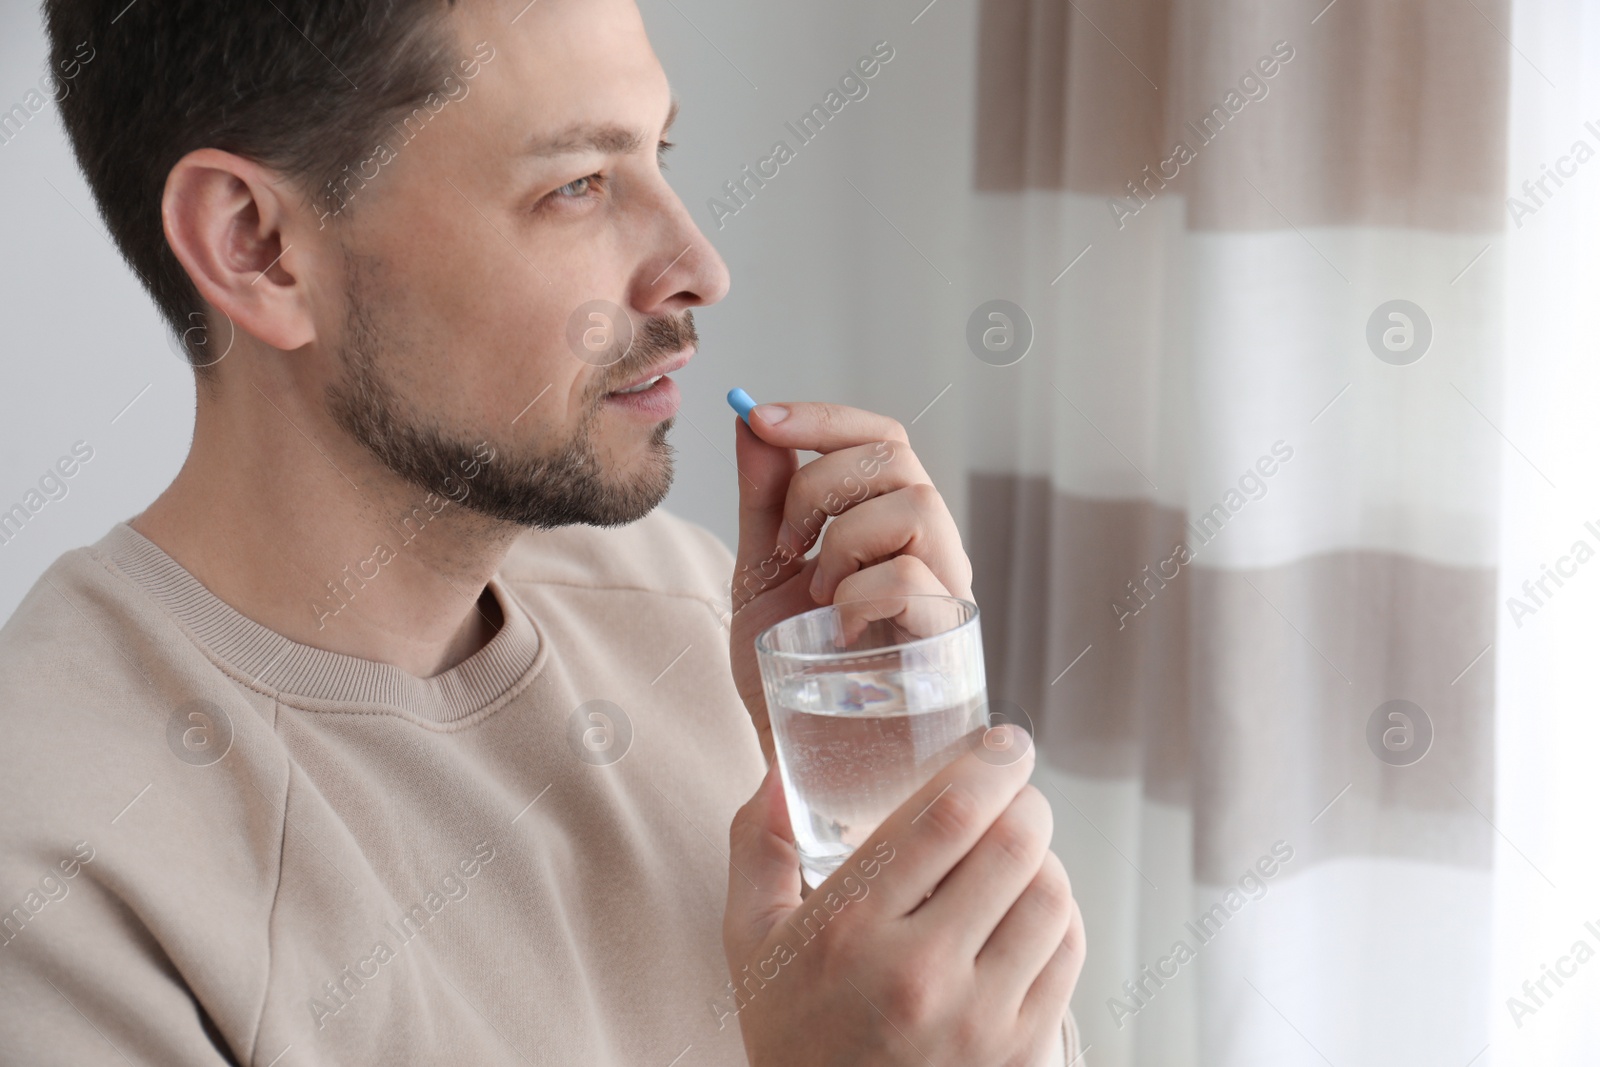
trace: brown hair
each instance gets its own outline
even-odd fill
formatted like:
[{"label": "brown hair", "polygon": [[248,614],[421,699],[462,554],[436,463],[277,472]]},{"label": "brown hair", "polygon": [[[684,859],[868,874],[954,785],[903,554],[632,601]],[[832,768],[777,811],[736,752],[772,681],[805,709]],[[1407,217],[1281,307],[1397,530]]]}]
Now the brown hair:
[{"label": "brown hair", "polygon": [[[116,245],[151,295],[203,378],[211,361],[195,328],[207,306],[165,240],[160,205],[168,173],[180,158],[198,148],[213,147],[251,159],[294,179],[310,198],[333,183],[343,169],[369,155],[390,118],[413,108],[450,75],[454,48],[443,19],[455,0],[278,0],[246,4],[193,0],[43,0],[53,71],[74,60],[81,66],[71,91],[58,102],[75,154]],[[93,48],[87,63],[80,48],[85,41]]]}]

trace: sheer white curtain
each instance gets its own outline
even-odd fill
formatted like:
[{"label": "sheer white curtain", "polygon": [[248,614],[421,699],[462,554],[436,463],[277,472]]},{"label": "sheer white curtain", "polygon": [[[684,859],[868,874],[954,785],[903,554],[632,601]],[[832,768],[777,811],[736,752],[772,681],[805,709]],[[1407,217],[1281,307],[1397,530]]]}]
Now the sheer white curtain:
[{"label": "sheer white curtain", "polygon": [[967,284],[976,297],[1010,301],[993,323],[1032,331],[1032,348],[1016,363],[975,358],[965,374],[974,584],[990,641],[990,696],[1032,721],[1044,756],[1038,782],[1056,804],[1057,837],[1090,923],[1091,955],[1075,1004],[1092,1064],[1467,1064],[1490,1046],[1497,992],[1493,978],[1496,835],[1496,589],[1503,490],[1536,472],[1501,466],[1506,272],[1505,177],[1510,17],[1505,3],[1469,7],[1430,0],[1297,5],[1231,0],[1195,3],[989,0],[979,6],[976,135]]},{"label": "sheer white curtain", "polygon": [[[1600,566],[1577,564],[1579,542],[1600,551],[1600,342],[1600,51],[1600,9],[1580,0],[1516,4],[1508,182],[1522,226],[1512,223],[1503,245],[1509,283],[1505,424],[1504,477],[1497,654],[1497,792],[1492,1047],[1484,1062],[1499,1064],[1580,1064],[1594,1062],[1600,1043],[1600,855],[1595,847],[1600,810],[1600,717],[1596,711],[1596,648],[1600,646]],[[1538,580],[1557,567],[1572,574],[1538,588]],[[1532,615],[1510,609],[1512,597],[1536,609]],[[1549,480],[1526,473],[1536,463]],[[1522,588],[1532,582],[1540,604]]]}]

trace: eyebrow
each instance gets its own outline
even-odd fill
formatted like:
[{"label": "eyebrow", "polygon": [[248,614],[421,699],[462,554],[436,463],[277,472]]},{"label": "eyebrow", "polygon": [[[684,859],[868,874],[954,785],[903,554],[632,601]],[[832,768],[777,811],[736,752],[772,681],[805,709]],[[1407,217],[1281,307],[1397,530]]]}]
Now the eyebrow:
[{"label": "eyebrow", "polygon": [[[521,155],[538,158],[551,158],[591,151],[613,155],[635,154],[645,143],[647,138],[636,131],[612,124],[589,125],[578,124],[552,135],[533,137],[525,146]],[[679,112],[679,101],[673,98],[662,131],[662,137],[670,129]]]}]

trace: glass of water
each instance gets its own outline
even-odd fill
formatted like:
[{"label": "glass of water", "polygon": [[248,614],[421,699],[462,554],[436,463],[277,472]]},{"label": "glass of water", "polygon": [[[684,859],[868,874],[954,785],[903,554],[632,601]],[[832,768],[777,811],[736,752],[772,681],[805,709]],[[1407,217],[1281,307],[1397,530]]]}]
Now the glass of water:
[{"label": "glass of water", "polygon": [[794,616],[767,628],[755,641],[789,814],[806,882],[814,889],[844,862],[888,816],[943,767],[971,747],[982,747],[988,714],[978,607],[970,601],[943,595],[913,594],[831,605]]}]

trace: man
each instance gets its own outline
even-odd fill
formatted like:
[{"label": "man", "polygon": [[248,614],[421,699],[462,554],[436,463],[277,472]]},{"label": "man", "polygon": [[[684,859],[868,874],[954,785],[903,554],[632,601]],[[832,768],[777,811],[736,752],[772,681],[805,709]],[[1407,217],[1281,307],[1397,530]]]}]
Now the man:
[{"label": "man", "polygon": [[[62,110],[107,225],[195,363],[199,394],[193,448],[175,481],[147,510],[52,564],[0,635],[6,802],[0,821],[0,1046],[14,1063],[307,1064],[1039,1064],[1077,1056],[1067,1002],[1084,957],[1082,920],[1050,841],[1049,806],[1027,782],[1032,750],[963,755],[888,819],[867,856],[803,896],[750,643],[761,627],[816,605],[927,591],[970,596],[970,569],[949,514],[893,419],[824,403],[768,404],[735,429],[742,504],[737,557],[705,529],[656,509],[672,479],[673,380],[696,344],[691,310],[725,296],[728,272],[659,172],[674,103],[631,0],[432,4],[47,0],[53,52],[92,40],[98,51]],[[878,458],[870,493],[839,514],[819,541],[812,518],[868,455]],[[809,937],[768,970],[796,914]]]}]

